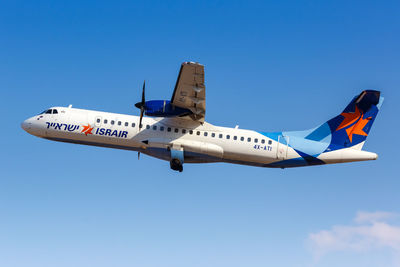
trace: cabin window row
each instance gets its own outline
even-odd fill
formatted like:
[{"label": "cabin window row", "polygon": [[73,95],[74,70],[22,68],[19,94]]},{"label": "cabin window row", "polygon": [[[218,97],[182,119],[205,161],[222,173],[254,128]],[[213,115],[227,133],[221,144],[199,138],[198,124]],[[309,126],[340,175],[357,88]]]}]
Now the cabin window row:
[{"label": "cabin window row", "polygon": [[[195,131],[191,130],[181,129],[181,134],[186,134],[187,132],[191,135],[195,134],[199,137],[201,135],[201,131]],[[179,128],[175,128],[167,127],[167,132],[172,132],[179,133]],[[254,142],[257,143],[260,141],[260,143],[265,144],[267,140],[263,139],[254,138]],[[148,129],[152,128],[153,130],[157,130],[157,126],[155,125],[154,124],[151,128],[150,125],[146,125],[146,129]],[[165,126],[160,126],[158,130],[163,131],[165,130]],[[202,136],[206,137],[208,136],[208,132],[204,131]],[[225,138],[229,140],[230,138],[231,140],[231,135],[227,134],[229,135],[225,135]],[[238,136],[234,135],[232,139],[235,140],[239,140]],[[217,135],[216,133],[211,133],[211,137],[215,138]],[[223,134],[218,134],[218,137],[221,139],[224,137]],[[247,137],[247,141],[250,142],[252,141],[252,137]],[[241,136],[243,137],[240,137],[240,141],[245,141],[245,137]],[[269,140],[268,139],[268,144],[271,145],[273,141]]]},{"label": "cabin window row", "polygon": [[[201,131],[196,131],[191,130],[181,129],[182,134],[186,134],[187,132],[191,135],[193,135],[195,131],[195,135],[199,136],[201,135]],[[167,132],[172,132],[179,133],[179,128],[175,128],[167,127],[166,128]],[[245,141],[246,138],[242,136],[241,135],[240,140],[238,136],[233,136],[232,139],[235,140]],[[258,143],[260,141],[261,144],[265,144],[265,139],[263,139],[259,140],[258,138],[254,138],[254,143]],[[146,125],[146,129],[150,129],[157,130],[158,126],[155,125],[151,126],[150,125]],[[164,131],[165,127],[163,126],[159,126],[159,131]],[[213,138],[215,138],[217,134],[216,133],[212,133],[209,135]],[[231,135],[224,135],[227,140],[231,139]],[[247,142],[251,142],[253,138],[247,137]],[[115,120],[110,120],[110,124],[113,125],[115,124]],[[206,138],[208,136],[208,132],[203,132],[203,134]],[[218,136],[221,140],[223,138],[223,134],[218,134]],[[125,121],[124,126],[128,127],[130,123],[126,122]],[[117,121],[117,125],[121,126],[122,122],[121,121]],[[102,121],[99,118],[96,120],[98,124]],[[104,119],[104,124],[108,123],[108,119]],[[135,127],[136,125],[135,123],[131,123],[131,127]],[[268,139],[268,144],[271,145],[273,141],[269,140]]]},{"label": "cabin window row", "polygon": [[[129,125],[129,123],[128,122],[124,122],[124,125],[121,121],[117,121],[117,123],[116,122],[115,120],[110,120],[110,121],[108,119],[104,119],[103,123],[106,124],[108,124],[109,121],[112,126],[113,125],[118,124],[116,125],[120,126],[125,125],[123,126],[128,127]],[[102,119],[98,118],[96,120],[97,123],[100,123]],[[131,127],[135,127],[136,125],[135,123],[131,123]]]}]

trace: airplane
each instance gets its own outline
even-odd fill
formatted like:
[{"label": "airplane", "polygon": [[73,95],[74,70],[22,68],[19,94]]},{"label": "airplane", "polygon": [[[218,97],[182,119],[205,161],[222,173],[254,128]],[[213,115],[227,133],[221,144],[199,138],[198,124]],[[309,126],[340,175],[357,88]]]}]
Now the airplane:
[{"label": "airplane", "polygon": [[265,132],[217,126],[205,122],[205,99],[204,66],[195,62],[183,62],[181,66],[171,100],[145,100],[145,82],[143,84],[141,101],[134,105],[140,110],[140,116],[112,113],[68,107],[52,107],[22,122],[21,127],[30,134],[49,140],[79,144],[136,151],[139,159],[141,153],[170,162],[170,169],[182,172],[184,163],[204,163],[221,162],[262,167],[284,168],[372,160],[377,159],[378,155],[372,152],[363,151],[362,148],[383,101],[380,91],[372,90],[365,90],[355,97],[340,114],[313,129],[298,131]]}]

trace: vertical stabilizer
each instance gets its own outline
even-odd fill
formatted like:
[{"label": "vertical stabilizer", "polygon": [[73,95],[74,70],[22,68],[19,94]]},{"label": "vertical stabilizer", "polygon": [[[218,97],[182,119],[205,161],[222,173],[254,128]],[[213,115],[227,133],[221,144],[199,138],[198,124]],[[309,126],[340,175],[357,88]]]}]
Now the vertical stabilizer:
[{"label": "vertical stabilizer", "polygon": [[327,150],[329,151],[344,148],[351,147],[360,151],[368,135],[381,106],[383,101],[383,97],[381,97],[379,91],[371,90],[365,90],[360,95],[356,96],[342,112],[341,114],[335,117],[318,127],[304,138],[316,141],[320,141],[330,134],[331,138],[330,145]]}]

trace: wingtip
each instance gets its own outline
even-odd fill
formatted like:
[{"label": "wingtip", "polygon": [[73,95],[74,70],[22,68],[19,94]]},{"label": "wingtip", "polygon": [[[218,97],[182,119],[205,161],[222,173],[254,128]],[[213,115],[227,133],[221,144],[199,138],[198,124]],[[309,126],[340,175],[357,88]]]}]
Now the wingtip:
[{"label": "wingtip", "polygon": [[187,62],[183,62],[182,65],[196,65],[203,66],[205,65],[198,63],[200,62],[189,61],[185,61]]}]

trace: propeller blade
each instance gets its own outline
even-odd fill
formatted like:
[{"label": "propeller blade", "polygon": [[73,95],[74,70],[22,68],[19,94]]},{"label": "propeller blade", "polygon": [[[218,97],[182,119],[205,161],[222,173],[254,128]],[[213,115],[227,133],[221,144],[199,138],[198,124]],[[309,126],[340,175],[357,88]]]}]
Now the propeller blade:
[{"label": "propeller blade", "polygon": [[142,104],[144,107],[145,103],[145,79],[144,81],[142,91]]},{"label": "propeller blade", "polygon": [[140,152],[138,152],[138,160],[140,160]]},{"label": "propeller blade", "polygon": [[145,79],[143,84],[142,91],[142,95],[141,102],[136,103],[135,106],[135,107],[140,109],[140,114],[139,129],[142,128],[142,120],[145,110],[145,104],[146,106],[145,97]]},{"label": "propeller blade", "polygon": [[144,107],[142,106],[140,109],[140,116],[139,125],[139,129],[142,128],[142,120],[144,111]]},{"label": "propeller blade", "polygon": [[135,105],[135,107],[140,109],[145,106],[145,81],[144,81],[142,89],[142,93],[141,102],[137,102]]}]

